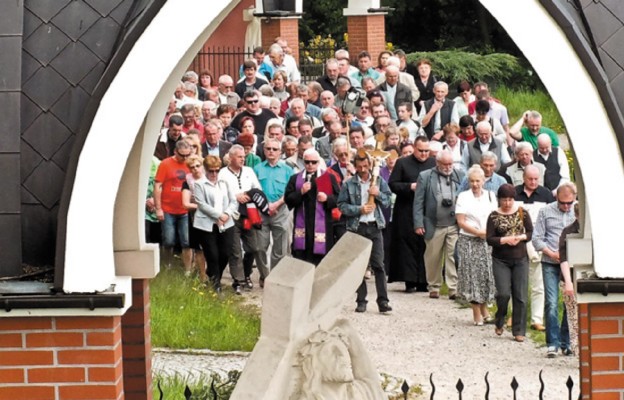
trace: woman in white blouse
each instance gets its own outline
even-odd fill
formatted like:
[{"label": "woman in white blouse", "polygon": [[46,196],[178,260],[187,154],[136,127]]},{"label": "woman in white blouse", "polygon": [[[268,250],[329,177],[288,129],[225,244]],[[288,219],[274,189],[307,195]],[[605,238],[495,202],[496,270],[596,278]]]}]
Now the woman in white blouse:
[{"label": "woman in white blouse", "polygon": [[194,199],[197,206],[193,226],[198,230],[200,243],[207,262],[207,274],[214,289],[217,293],[221,293],[221,276],[227,264],[233,248],[233,233],[234,219],[238,217],[236,197],[228,186],[226,182],[217,180],[221,165],[221,159],[217,156],[207,156],[203,163],[207,175],[194,183]]},{"label": "woman in white blouse", "polygon": [[459,194],[456,206],[456,216],[460,231],[457,243],[457,251],[461,265],[458,269],[458,294],[472,305],[474,324],[480,327],[484,322],[490,322],[490,316],[487,307],[487,303],[495,299],[495,288],[491,257],[489,247],[485,239],[487,219],[490,213],[497,208],[497,202],[495,194],[482,188],[485,180],[484,172],[479,165],[473,165],[467,173],[470,189]]}]

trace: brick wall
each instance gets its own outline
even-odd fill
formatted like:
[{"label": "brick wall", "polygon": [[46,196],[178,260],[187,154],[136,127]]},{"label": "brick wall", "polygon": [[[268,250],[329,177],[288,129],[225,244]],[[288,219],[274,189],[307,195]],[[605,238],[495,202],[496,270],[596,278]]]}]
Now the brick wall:
[{"label": "brick wall", "polygon": [[602,400],[624,400],[624,303],[579,304],[579,329],[581,388],[583,399]]},{"label": "brick wall", "polygon": [[377,58],[380,52],[385,50],[385,15],[377,15],[355,16],[347,16],[347,25],[349,41],[349,52],[352,64],[357,65],[357,57],[358,53],[364,50],[368,51],[372,56],[373,66],[377,66]]},{"label": "brick wall", "polygon": [[292,50],[292,55],[297,63],[299,65],[299,35],[298,31],[299,27],[299,18],[272,18],[267,20],[262,20],[262,46],[267,52],[276,37],[281,37],[286,40],[289,46]]},{"label": "brick wall", "polygon": [[121,317],[49,317],[27,318],[0,318],[0,400],[30,399],[28,400],[44,399],[66,400],[73,399],[123,399],[121,324]]},{"label": "brick wall", "polygon": [[133,304],[122,318],[122,335],[124,387],[125,400],[152,400],[151,359],[151,338],[150,313],[149,280],[136,278],[133,282]]}]

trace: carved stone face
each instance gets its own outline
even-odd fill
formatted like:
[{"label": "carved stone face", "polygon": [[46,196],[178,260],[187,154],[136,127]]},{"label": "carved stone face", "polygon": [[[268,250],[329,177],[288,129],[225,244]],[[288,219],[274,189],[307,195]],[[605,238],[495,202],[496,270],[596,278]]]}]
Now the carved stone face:
[{"label": "carved stone face", "polygon": [[346,383],[354,381],[353,370],[349,353],[346,344],[335,338],[320,348],[318,358],[321,369],[322,379],[325,382]]}]

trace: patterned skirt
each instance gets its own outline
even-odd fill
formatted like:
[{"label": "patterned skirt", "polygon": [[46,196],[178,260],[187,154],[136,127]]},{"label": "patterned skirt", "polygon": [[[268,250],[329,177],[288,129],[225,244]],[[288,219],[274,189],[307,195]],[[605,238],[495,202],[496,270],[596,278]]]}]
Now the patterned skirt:
[{"label": "patterned skirt", "polygon": [[460,234],[457,243],[457,249],[460,262],[458,270],[458,294],[467,301],[481,304],[490,302],[494,300],[496,292],[492,267],[491,251],[486,241],[481,238]]}]

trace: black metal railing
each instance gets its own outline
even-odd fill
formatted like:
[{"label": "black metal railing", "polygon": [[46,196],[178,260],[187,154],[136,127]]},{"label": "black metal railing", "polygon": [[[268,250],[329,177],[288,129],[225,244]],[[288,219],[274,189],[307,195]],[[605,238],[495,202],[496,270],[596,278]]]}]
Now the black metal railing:
[{"label": "black metal railing", "polygon": [[[234,382],[230,380],[218,386],[214,385],[216,381],[212,380],[209,388],[205,389],[197,389],[195,395],[191,390],[187,384],[184,391],[184,398],[187,400],[197,399],[210,400],[223,400],[229,398],[230,392],[226,394],[220,394],[220,389]],[[510,384],[511,392],[509,397],[505,396],[503,397],[516,400],[518,391],[520,384],[514,375]],[[565,383],[568,392],[567,399],[572,400],[573,398],[574,381],[569,375]],[[542,377],[543,370],[540,370],[539,375],[540,388],[537,399],[544,400],[545,383]],[[464,383],[460,377],[455,386],[459,400],[462,400],[464,395]],[[484,400],[490,400],[490,384],[488,379],[489,371],[484,376],[485,387]],[[431,388],[430,400],[436,400],[436,386],[433,377],[433,372],[429,377]],[[401,387],[401,391],[405,400],[407,400],[410,392],[411,387],[404,381]],[[164,393],[158,380],[157,387],[160,394],[159,400],[165,400]],[[583,398],[580,391],[577,399]],[[495,398],[501,398],[501,394],[497,394]],[[449,399],[448,395],[445,395],[445,399]]]},{"label": "black metal railing", "polygon": [[210,48],[205,48],[200,51],[195,58],[190,68],[198,73],[207,69],[211,71],[216,84],[219,76],[225,74],[231,76],[235,82],[238,80],[240,67],[245,60],[253,56],[253,48],[245,49],[238,47],[214,47]]},{"label": "black metal railing", "polygon": [[[520,386],[519,382],[514,376],[510,383],[511,393],[510,399],[517,400],[517,392]],[[540,370],[539,374],[540,388],[537,399],[544,400],[545,383],[542,377],[543,370]],[[565,384],[568,391],[568,400],[572,400],[574,384],[574,382],[570,375]],[[460,377],[455,386],[459,400],[463,400],[464,384]],[[488,371],[484,377],[486,387],[484,395],[484,400],[489,400],[490,396],[490,384],[488,379],[489,373]],[[433,378],[433,373],[430,373],[429,380],[432,389],[430,396],[430,400],[436,399],[436,387]],[[408,398],[410,387],[405,380],[401,387],[401,389],[405,400],[409,399]],[[578,400],[582,398],[580,391],[579,393]],[[495,398],[500,398],[501,394],[497,394]],[[448,399],[448,396],[444,397]]]},{"label": "black metal railing", "polygon": [[320,46],[308,45],[308,46],[299,46],[299,69],[301,73],[301,82],[306,83],[316,80],[324,74],[324,66],[327,59],[334,57],[335,51],[339,48],[338,45],[331,46],[327,45]]},{"label": "black metal railing", "polygon": [[[241,64],[247,59],[253,57],[253,48],[244,49],[239,47],[212,47],[202,49],[197,55],[191,64],[190,69],[199,73],[206,69],[212,72],[215,83],[219,76],[225,74],[229,75],[236,81],[239,77],[239,72]],[[315,80],[324,74],[324,65],[326,60],[333,57],[338,45],[334,46],[299,46],[299,68],[302,77],[301,82],[306,83]]]}]

